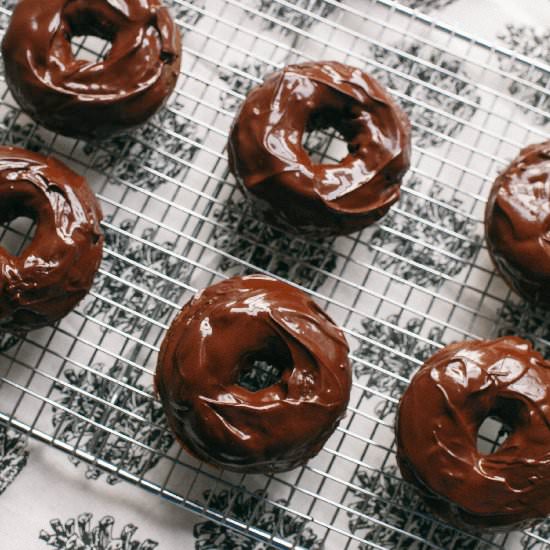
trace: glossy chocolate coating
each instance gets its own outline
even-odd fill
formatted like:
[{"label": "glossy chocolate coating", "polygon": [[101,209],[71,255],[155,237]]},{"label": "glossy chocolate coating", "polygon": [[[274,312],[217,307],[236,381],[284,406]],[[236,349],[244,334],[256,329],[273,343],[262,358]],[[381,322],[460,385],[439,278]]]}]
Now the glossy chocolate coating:
[{"label": "glossy chocolate coating", "polygon": [[[347,234],[361,229],[380,219],[399,198],[401,181],[410,164],[410,126],[406,116],[383,87],[367,74],[356,68],[336,62],[320,62],[289,66],[269,76],[264,83],[251,91],[243,105],[233,126],[229,140],[229,159],[231,171],[250,193],[256,198],[270,221],[302,231],[324,234]],[[328,127],[336,128],[348,143],[349,154],[338,164],[314,164],[302,144],[304,133],[309,130]]]},{"label": "glossy chocolate coating", "polygon": [[36,222],[35,236],[21,254],[16,257],[0,246],[1,291],[0,296],[0,327],[12,332],[21,333],[51,324],[66,315],[89,291],[102,257],[103,238],[99,223],[102,216],[100,206],[85,180],[56,159],[17,148],[0,147],[0,223],[7,223],[21,216],[28,217]]},{"label": "glossy chocolate coating", "polygon": [[[264,276],[235,277],[201,291],[185,306],[168,331],[161,348],[155,382],[170,425],[184,447],[196,457],[223,468],[246,472],[269,472],[289,470],[302,464],[318,453],[345,413],[351,389],[351,370],[348,360],[348,347],[342,332],[306,294],[286,284]],[[237,384],[240,372],[252,367],[255,360],[264,360],[284,370],[280,381],[266,388],[253,392]]]},{"label": "glossy chocolate coating", "polygon": [[526,300],[546,308],[550,307],[550,141],[525,147],[512,163],[495,181],[488,202],[486,213],[486,235],[488,247],[494,262],[509,285]]},{"label": "glossy chocolate coating", "polygon": [[[14,9],[11,21],[2,44],[2,49],[7,82],[10,90],[24,111],[35,120],[49,129],[71,137],[87,139],[103,138],[125,131],[143,123],[162,106],[175,87],[180,67],[181,41],[179,32],[165,7],[157,0],[21,0]],[[81,35],[95,35],[113,43],[104,61],[93,62],[76,59],[71,50],[71,37]]]},{"label": "glossy chocolate coating", "polygon": [[[398,463],[404,478],[419,487],[437,514],[462,527],[501,529],[524,524],[550,514],[550,366],[528,341],[515,337],[504,337],[494,341],[462,342],[448,346],[431,357],[413,378],[400,403],[397,424]],[[486,455],[479,453],[476,444],[478,429],[486,418],[492,416],[500,418],[512,432],[496,452]]]}]

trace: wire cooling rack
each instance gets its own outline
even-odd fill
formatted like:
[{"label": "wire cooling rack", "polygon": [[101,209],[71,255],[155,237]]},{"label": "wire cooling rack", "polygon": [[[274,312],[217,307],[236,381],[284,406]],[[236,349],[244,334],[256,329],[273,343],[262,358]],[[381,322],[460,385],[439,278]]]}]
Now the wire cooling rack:
[{"label": "wire cooling rack", "polygon": [[[224,548],[438,548],[442,549],[549,548],[549,521],[527,531],[492,535],[463,533],[430,516],[412,489],[401,481],[395,465],[393,429],[395,406],[412,373],[438,348],[451,341],[513,333],[529,335],[544,352],[550,342],[549,318],[516,302],[491,265],[483,240],[484,201],[494,176],[526,144],[547,139],[550,75],[548,68],[522,56],[473,39],[391,1],[281,0],[174,0],[170,4],[185,39],[182,72],[177,91],[162,114],[134,134],[93,145],[56,136],[33,124],[18,108],[2,83],[0,113],[2,141],[57,155],[89,179],[105,208],[106,254],[90,297],[56,327],[29,334],[24,340],[2,335],[0,420],[88,464],[89,476],[126,480],[207,518],[194,533],[215,548],[219,535],[226,533]],[[234,274],[255,271],[273,273],[309,291],[344,328],[351,347],[355,378],[348,415],[320,455],[302,469],[273,476],[244,476],[216,470],[189,457],[175,445],[151,388],[159,344],[170,321],[195,290]],[[225,144],[234,113],[249,89],[267,73],[286,64],[311,59],[337,59],[369,70],[389,87],[414,121],[413,167],[403,187],[402,201],[377,225],[356,235],[330,240],[307,240],[287,235],[256,220],[227,170]],[[318,160],[340,158],[343,148],[340,138],[329,131],[308,135],[307,147]],[[18,221],[4,230],[3,245],[23,247],[33,228]],[[87,36],[74,43],[77,56],[96,58],[109,46]],[[504,427],[485,425],[478,444],[489,451],[506,435]],[[1,0],[0,25],[5,30],[14,0]],[[256,383],[264,377],[258,365]]]}]

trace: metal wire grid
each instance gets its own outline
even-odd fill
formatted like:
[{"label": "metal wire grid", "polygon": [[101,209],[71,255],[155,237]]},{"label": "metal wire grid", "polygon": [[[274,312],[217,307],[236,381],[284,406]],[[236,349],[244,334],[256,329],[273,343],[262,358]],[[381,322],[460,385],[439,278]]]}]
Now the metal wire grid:
[{"label": "metal wire grid", "polygon": [[[394,463],[393,420],[391,414],[411,372],[422,363],[422,355],[460,338],[494,337],[503,331],[528,332],[544,350],[548,345],[547,317],[517,305],[493,269],[481,241],[484,199],[495,174],[525,144],[548,138],[543,127],[532,124],[530,116],[544,117],[549,91],[537,79],[549,69],[520,56],[470,38],[388,0],[342,3],[332,0],[298,2],[251,0],[172,1],[172,6],[184,35],[183,69],[178,89],[164,113],[135,136],[91,146],[44,132],[20,113],[4,86],[1,104],[3,141],[55,153],[88,177],[100,197],[107,217],[105,258],[96,284],[87,301],[55,328],[33,333],[17,342],[4,335],[0,419],[104,472],[133,483],[245,536],[278,548],[479,548],[546,547],[545,529],[507,535],[467,535],[430,517],[397,479]],[[357,374],[348,415],[322,453],[301,470],[274,476],[244,476],[218,471],[195,461],[172,444],[150,386],[159,344],[172,317],[197,289],[244,270],[280,274],[314,295],[347,333]],[[392,76],[393,94],[410,106],[416,130],[439,140],[439,147],[415,147],[411,177],[404,187],[402,202],[377,227],[349,237],[313,242],[286,236],[256,221],[227,171],[225,144],[236,105],[245,97],[246,88],[271,70],[297,60],[335,58]],[[339,138],[330,134],[310,136],[321,159],[338,157]],[[441,77],[464,83],[480,95],[468,96],[441,86]],[[532,106],[506,92],[512,85],[538,95],[539,103]],[[440,56],[452,50],[468,70],[463,74],[442,63]],[[449,99],[475,111],[475,117],[454,114],[444,106]],[[435,119],[453,122],[462,131],[450,136],[430,122]],[[401,65],[388,65],[372,52],[398,55]],[[98,55],[97,43],[86,37],[77,47]],[[426,58],[406,44],[420,44],[438,55]],[[376,487],[389,483],[398,489],[392,494],[380,493]],[[449,216],[463,220],[458,229],[445,223]],[[7,19],[11,2],[3,0],[0,12]],[[485,444],[496,444],[499,434],[487,435]],[[412,225],[424,228],[420,236],[408,230]],[[467,246],[468,254],[457,252],[456,243]],[[414,208],[424,204],[433,218]],[[502,314],[509,303],[516,317]],[[458,268],[448,271],[442,262],[451,262]],[[523,70],[507,71],[505,63]],[[237,510],[245,502],[247,516]],[[432,70],[427,80],[420,70]],[[7,233],[22,232],[11,225]],[[431,101],[440,97],[443,108]],[[262,521],[267,511],[272,521]]]}]

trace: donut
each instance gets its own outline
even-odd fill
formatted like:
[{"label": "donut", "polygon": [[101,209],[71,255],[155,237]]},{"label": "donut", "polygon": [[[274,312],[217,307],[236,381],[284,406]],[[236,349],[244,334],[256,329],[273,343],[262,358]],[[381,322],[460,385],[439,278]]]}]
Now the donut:
[{"label": "donut", "polygon": [[[181,44],[180,34],[168,12],[159,0],[52,0],[43,1],[21,0],[15,8],[2,45],[6,79],[9,89],[21,107],[30,117],[50,130],[71,137],[89,140],[105,138],[128,130],[142,124],[161,108],[175,87],[180,68]],[[94,62],[76,59],[71,50],[71,37],[91,34],[112,43],[105,60]]]},{"label": "donut", "polygon": [[15,333],[22,333],[49,325],[69,313],[88,292],[102,258],[103,236],[99,225],[102,217],[100,206],[86,181],[58,160],[18,148],[0,146],[0,223],[8,223],[21,216],[31,218],[36,225],[34,238],[18,256],[13,255],[0,245],[1,290],[0,295],[0,328]]},{"label": "donut", "polygon": [[[318,62],[289,66],[268,76],[265,82],[250,92],[241,108],[231,129],[228,148],[230,170],[258,205],[266,218],[271,222],[299,232],[333,235],[348,234],[361,229],[380,219],[399,198],[401,181],[410,164],[410,125],[407,117],[384,88],[373,78],[359,69],[336,62]],[[338,163],[315,164],[301,143],[305,132],[329,127],[336,129],[347,142],[349,154]]]},{"label": "donut", "polygon": [[[161,347],[155,379],[155,385],[171,428],[184,448],[194,456],[216,466],[237,472],[266,473],[289,470],[301,465],[318,453],[345,413],[351,390],[351,369],[348,359],[348,347],[343,333],[323,311],[304,293],[287,284],[268,277],[256,275],[232,278],[199,292],[182,310],[169,329]],[[250,371],[259,360],[279,368],[280,380],[256,391],[239,384],[240,375]]]},{"label": "donut", "polygon": [[485,220],[487,246],[493,261],[508,284],[526,301],[548,308],[550,307],[550,140],[543,143],[531,145],[523,149],[520,154],[494,182],[487,204]]},{"label": "donut", "polygon": [[[430,358],[415,375],[400,401],[397,418],[397,460],[404,479],[418,487],[435,513],[458,526],[475,530],[520,527],[550,514],[550,363],[534,350],[530,342],[517,337],[504,337],[493,341],[461,342],[446,347]],[[478,429],[487,417],[497,417],[510,429],[510,435],[494,453],[484,455],[477,450],[476,442]]]}]

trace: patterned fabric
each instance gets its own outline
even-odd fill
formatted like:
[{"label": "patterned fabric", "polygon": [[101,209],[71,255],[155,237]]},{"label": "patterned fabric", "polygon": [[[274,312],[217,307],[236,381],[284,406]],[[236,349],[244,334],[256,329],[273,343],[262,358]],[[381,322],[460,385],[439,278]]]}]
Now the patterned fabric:
[{"label": "patterned fabric", "polygon": [[[502,58],[501,65],[503,70],[511,72],[521,78],[534,83],[542,89],[534,90],[520,82],[512,82],[508,87],[508,92],[518,99],[537,108],[542,112],[531,115],[532,121],[537,124],[544,125],[550,121],[550,98],[543,90],[547,90],[550,83],[550,77],[547,72],[533,67],[526,63]],[[508,47],[519,53],[546,64],[550,64],[550,28],[537,29],[534,27],[509,24],[499,37]]]},{"label": "patterned fabric", "polygon": [[[373,46],[368,54],[385,68],[375,68],[372,72],[386,86],[414,99],[414,101],[403,99],[402,104],[409,115],[413,124],[413,136],[417,145],[423,147],[442,145],[447,137],[454,137],[464,128],[463,123],[456,120],[469,121],[475,115],[480,98],[472,84],[470,76],[463,67],[465,63],[457,57],[419,42],[406,43],[400,41],[394,45],[402,53],[396,53],[381,46]],[[387,72],[388,67],[396,69],[396,73]]]},{"label": "patterned fabric", "polygon": [[[133,369],[120,363],[116,363],[108,369],[102,364],[93,365],[94,372],[85,372],[77,373],[71,369],[65,369],[64,379],[73,387],[77,387],[83,392],[77,395],[60,384],[56,386],[62,395],[57,401],[87,420],[81,420],[76,416],[56,408],[52,418],[52,422],[60,439],[69,444],[77,443],[89,453],[127,471],[138,475],[146,472],[157,464],[161,454],[168,452],[174,440],[168,430],[160,404],[151,398],[152,389],[140,384],[141,375]],[[144,425],[124,413],[112,414],[109,423],[110,427],[120,433],[137,439],[153,449],[149,451],[122,439],[109,440],[109,433],[93,426],[88,420],[100,423],[102,418],[111,411],[112,405],[129,410],[149,421]],[[96,467],[87,466],[86,478],[97,479],[105,473]],[[106,477],[108,483],[113,484],[121,480],[112,474]],[[81,461],[73,457],[68,457],[77,466]],[[110,405],[97,405],[97,398]],[[118,380],[121,385],[113,384],[111,380]],[[132,386],[135,390],[130,390],[127,386]],[[92,394],[95,398],[87,397]]]},{"label": "patterned fabric", "polygon": [[152,550],[157,547],[158,543],[151,540],[140,542],[133,537],[138,528],[130,524],[123,526],[118,537],[113,532],[115,522],[114,518],[107,516],[99,520],[96,525],[92,521],[93,515],[89,513],[84,513],[75,518],[69,519],[62,523],[58,518],[50,521],[50,532],[44,530],[40,532],[40,539],[44,541],[48,547],[58,550],[113,550],[117,549],[142,550]]},{"label": "patterned fabric", "polygon": [[[313,14],[318,17],[330,17],[335,11],[338,6],[326,2],[325,0],[296,0],[288,5],[268,0],[256,0],[255,6],[264,16],[261,24],[263,28],[272,29],[278,29],[280,25],[278,21],[305,31],[309,30],[315,23],[316,19],[308,13]],[[282,32],[287,34],[293,31],[285,27]]]},{"label": "patterned fabric", "polygon": [[[548,136],[550,104],[550,14],[547,0],[533,0],[533,15],[515,0],[500,0],[498,9],[468,0],[401,0],[401,4],[426,15],[408,19],[390,0],[373,0],[361,16],[361,2],[349,0],[197,0],[166,0],[182,29],[184,49],[183,70],[179,88],[161,112],[135,132],[98,143],[81,143],[50,135],[21,113],[0,81],[0,141],[60,156],[86,175],[104,202],[106,253],[92,293],[60,326],[23,339],[0,332],[4,384],[0,385],[0,410],[64,452],[0,423],[0,540],[12,550],[146,550],[179,548],[205,550],[264,550],[272,536],[298,548],[317,550],[346,547],[345,532],[355,538],[350,547],[483,550],[504,547],[543,550],[550,544],[550,520],[516,535],[471,535],[434,520],[416,492],[402,482],[394,458],[393,424],[399,398],[418,366],[440,346],[471,335],[527,335],[547,355],[550,331],[549,315],[518,303],[494,273],[483,243],[483,201],[493,176],[524,142]],[[304,469],[277,476],[236,476],[200,466],[176,444],[155,396],[152,375],[165,328],[194,291],[220,277],[261,269],[314,291],[331,315],[348,330],[356,383],[349,412],[325,450]],[[400,202],[378,223],[357,236],[312,240],[284,233],[261,220],[228,171],[225,154],[226,137],[235,113],[251,88],[277,67],[305,59],[335,58],[363,67],[391,89],[413,122],[413,168],[406,178]],[[316,162],[337,161],[346,150],[343,138],[330,130],[309,132],[303,144]],[[511,49],[541,65],[492,51],[421,21],[427,19],[441,20],[467,32],[475,26],[481,39]],[[251,392],[274,382],[281,374],[259,362],[238,381]],[[0,0],[0,29],[6,29],[15,0]],[[191,514],[172,501],[190,503],[206,517]]]},{"label": "patterned fabric", "polygon": [[27,463],[29,453],[27,449],[27,441],[24,435],[0,425],[0,494],[2,494],[16,478],[21,472]]},{"label": "patterned fabric", "polygon": [[[265,498],[269,496],[260,492],[246,497],[241,493],[232,490],[215,493],[208,490],[204,496],[209,503],[211,509],[215,511],[226,512],[229,507],[235,519],[246,522],[253,516],[255,526],[271,531],[275,528],[275,536],[279,536],[300,548],[318,550],[322,547],[317,536],[307,525],[306,521],[284,513],[282,509],[265,503]],[[232,550],[236,548],[247,550],[259,550],[268,549],[267,545],[255,541],[237,532],[231,531],[211,521],[195,524],[194,535],[196,539],[195,546],[196,550]]]},{"label": "patterned fabric", "polygon": [[[387,523],[421,538],[430,537],[432,543],[441,548],[456,548],[462,550],[489,550],[492,545],[458,535],[454,529],[444,526],[435,529],[425,505],[416,492],[399,481],[399,475],[396,467],[392,466],[379,473],[361,469],[357,474],[357,482],[359,489],[354,492],[356,500],[352,503],[352,507],[367,518],[373,518],[378,521]],[[403,540],[403,535],[397,531],[358,516],[353,518],[350,522],[350,526],[353,533],[369,540],[375,540],[386,548],[397,548]],[[367,549],[368,545],[359,545],[363,549]],[[418,545],[418,549],[425,546]]]},{"label": "patterned fabric", "polygon": [[420,11],[429,12],[443,9],[444,8],[457,1],[458,0],[400,0],[400,2],[406,6]]}]

